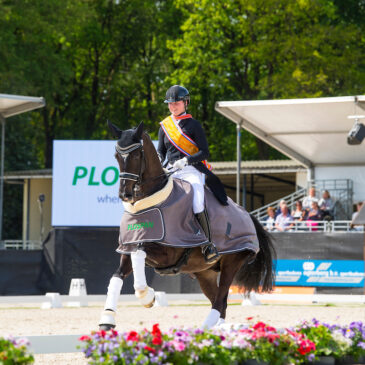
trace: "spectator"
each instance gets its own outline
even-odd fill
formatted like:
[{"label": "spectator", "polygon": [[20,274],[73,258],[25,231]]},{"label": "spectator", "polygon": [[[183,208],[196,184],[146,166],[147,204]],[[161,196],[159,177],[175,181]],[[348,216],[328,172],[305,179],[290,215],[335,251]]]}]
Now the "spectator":
[{"label": "spectator", "polygon": [[293,223],[293,217],[290,215],[289,210],[285,202],[281,205],[281,210],[282,212],[276,217],[275,224],[275,228],[276,230],[281,232],[288,231],[292,230],[294,224]]},{"label": "spectator", "polygon": [[303,210],[302,203],[299,199],[295,204],[296,209],[292,212],[292,216],[295,221],[300,221],[304,220],[304,217],[306,212],[307,211]]},{"label": "spectator", "polygon": [[307,216],[307,220],[315,221],[319,221],[323,220],[323,214],[319,207],[318,202],[314,200],[313,200],[311,204],[311,208]]},{"label": "spectator", "polygon": [[322,198],[320,199],[318,204],[321,211],[322,211],[324,219],[328,219],[329,220],[333,219],[334,215],[334,202],[330,195],[330,193],[326,190],[324,190],[322,196]]},{"label": "spectator", "polygon": [[[277,209],[275,214],[275,218],[280,214],[282,213],[282,206],[285,205],[287,206],[287,204],[285,200],[284,199],[280,201],[278,209]],[[290,214],[291,210],[290,212],[290,208],[287,207],[289,214]]]},{"label": "spectator", "polygon": [[313,200],[311,204],[311,208],[307,215],[306,219],[306,223],[309,228],[310,226],[312,231],[316,231],[319,229],[317,228],[312,228],[318,226],[318,221],[322,221],[323,219],[323,214],[319,207],[318,202],[318,201]]},{"label": "spectator", "polygon": [[316,196],[316,191],[314,187],[311,187],[309,190],[309,195],[304,198],[302,203],[303,207],[303,209],[308,211],[311,209],[311,205],[312,201],[316,201],[318,204],[318,200]]},{"label": "spectator", "polygon": [[[352,215],[352,222],[355,219],[359,212],[361,208],[363,203],[362,202],[358,202],[356,205],[356,210]],[[364,225],[355,225],[351,224],[350,227],[351,230],[356,231],[364,231]]]},{"label": "spectator", "polygon": [[269,231],[273,231],[275,227],[275,209],[272,207],[268,207],[267,212],[268,216],[266,220],[265,227],[266,230]]}]

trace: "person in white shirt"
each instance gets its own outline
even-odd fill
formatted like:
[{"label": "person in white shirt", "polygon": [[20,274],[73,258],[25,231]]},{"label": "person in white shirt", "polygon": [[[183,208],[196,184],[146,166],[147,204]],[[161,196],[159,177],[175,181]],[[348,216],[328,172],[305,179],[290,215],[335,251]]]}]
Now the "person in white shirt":
[{"label": "person in white shirt", "polygon": [[318,199],[316,195],[316,189],[313,187],[312,186],[309,190],[309,195],[304,198],[302,203],[303,207],[303,209],[308,211],[311,209],[311,205],[313,201],[316,201],[318,204]]}]

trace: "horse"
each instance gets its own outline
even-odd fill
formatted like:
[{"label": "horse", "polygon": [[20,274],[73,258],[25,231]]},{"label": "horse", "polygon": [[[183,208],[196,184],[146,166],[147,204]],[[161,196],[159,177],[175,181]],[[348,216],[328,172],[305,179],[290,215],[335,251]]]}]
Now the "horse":
[{"label": "horse", "polygon": [[[258,242],[258,252],[247,250],[219,255],[218,259],[211,263],[206,262],[201,251],[201,247],[171,247],[155,242],[136,243],[135,251],[129,254],[121,253],[120,264],[110,280],[105,305],[99,323],[99,329],[104,330],[110,330],[116,326],[115,317],[117,304],[124,279],[133,272],[135,295],[145,307],[152,307],[155,299],[154,290],[147,285],[145,274],[145,264],[162,273],[167,271],[171,274],[185,273],[198,280],[201,290],[211,303],[211,309],[202,326],[208,329],[225,321],[229,288],[234,281],[246,295],[252,291],[268,292],[272,291],[275,279],[275,271],[273,261],[276,255],[271,236],[261,225],[255,217],[250,215],[246,212],[248,219],[252,219]],[[163,190],[168,183],[169,175],[162,165],[149,135],[143,131],[142,121],[137,127],[123,131],[108,121],[108,125],[114,135],[117,139],[115,157],[119,165],[120,175],[119,196],[123,203],[133,206]]]}]

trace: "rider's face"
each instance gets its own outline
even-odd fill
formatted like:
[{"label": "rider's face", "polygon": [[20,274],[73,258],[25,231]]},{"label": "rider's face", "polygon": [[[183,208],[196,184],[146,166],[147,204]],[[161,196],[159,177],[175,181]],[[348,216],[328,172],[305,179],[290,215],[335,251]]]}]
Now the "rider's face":
[{"label": "rider's face", "polygon": [[184,101],[180,100],[182,101],[172,102],[168,103],[168,106],[171,113],[175,116],[177,116],[185,112],[185,106]]}]

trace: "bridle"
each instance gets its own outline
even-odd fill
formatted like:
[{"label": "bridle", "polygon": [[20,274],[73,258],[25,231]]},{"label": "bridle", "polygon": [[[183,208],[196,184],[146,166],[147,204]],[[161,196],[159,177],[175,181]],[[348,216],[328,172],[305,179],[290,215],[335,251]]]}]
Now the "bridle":
[{"label": "bridle", "polygon": [[125,172],[120,172],[118,177],[122,180],[130,180],[136,182],[133,189],[136,195],[141,191],[141,188],[146,182],[155,180],[164,176],[168,177],[176,171],[166,172],[162,174],[142,181],[142,177],[144,172],[145,172],[146,164],[144,152],[143,145],[142,143],[135,143],[129,146],[125,147],[120,147],[117,142],[115,149],[118,155],[125,161],[130,153],[136,150],[141,149],[142,161],[140,165],[140,170],[138,175],[133,173]]},{"label": "bridle", "polygon": [[142,160],[140,166],[139,174],[130,173],[126,172],[120,172],[118,177],[122,180],[130,180],[135,182],[133,189],[134,193],[137,197],[141,190],[142,180],[142,176],[145,170],[146,164],[145,160],[143,147],[142,143],[135,143],[129,146],[125,147],[120,147],[117,142],[115,149],[118,155],[125,161],[128,157],[130,153],[139,149],[141,150]]}]

